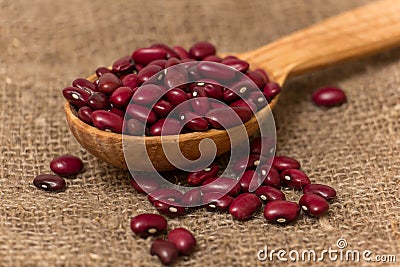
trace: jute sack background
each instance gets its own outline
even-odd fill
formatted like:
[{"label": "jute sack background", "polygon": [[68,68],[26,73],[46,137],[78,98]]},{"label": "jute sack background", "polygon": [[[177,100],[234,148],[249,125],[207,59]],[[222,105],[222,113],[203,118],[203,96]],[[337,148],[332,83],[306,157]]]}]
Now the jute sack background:
[{"label": "jute sack background", "polygon": [[[51,0],[22,1],[0,0],[0,203],[0,266],[160,266],[159,260],[149,255],[150,238],[146,240],[134,237],[129,227],[131,216],[145,212],[155,212],[144,196],[136,194],[129,184],[129,174],[94,158],[80,147],[68,130],[62,108],[64,101],[60,91],[75,78],[88,76],[98,66],[107,65],[137,48],[160,42],[188,47],[196,41],[207,40],[215,44],[223,52],[249,50],[340,12],[370,2],[366,0],[341,1],[331,0],[231,1],[227,0],[209,1],[103,1]],[[362,251],[368,249],[375,254],[393,254],[400,262],[400,137],[400,49],[395,49],[368,58],[346,63],[294,79],[285,84],[284,91],[274,112],[277,127],[278,143],[277,153],[297,157],[313,182],[327,183],[337,189],[338,197],[328,214],[318,219],[303,216],[296,223],[283,227],[267,223],[260,212],[251,220],[244,222],[233,221],[230,215],[199,210],[181,218],[169,220],[169,229],[180,226],[190,229],[197,236],[198,246],[193,256],[181,258],[175,266],[273,266],[318,265],[313,262],[261,262],[257,260],[257,252],[265,247],[276,250],[335,249],[338,238],[346,239],[349,249]],[[50,194],[36,189],[31,183],[35,175],[48,172],[50,159],[66,153],[80,156],[84,161],[86,171],[68,182],[68,188],[64,193]],[[314,106],[310,101],[312,90],[323,85],[338,85],[348,94],[348,103],[340,107],[327,109]],[[372,266],[372,263],[331,261],[326,257],[324,263],[330,266]],[[301,194],[293,193],[288,197],[296,201]],[[396,266],[395,262],[381,265]]]}]

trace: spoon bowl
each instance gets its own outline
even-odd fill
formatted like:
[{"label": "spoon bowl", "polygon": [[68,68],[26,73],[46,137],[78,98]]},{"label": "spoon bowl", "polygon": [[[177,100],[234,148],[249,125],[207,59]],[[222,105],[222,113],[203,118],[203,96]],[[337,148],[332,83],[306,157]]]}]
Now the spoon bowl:
[{"label": "spoon bowl", "polygon": [[[274,42],[251,51],[235,54],[238,58],[248,61],[252,69],[261,68],[267,72],[271,80],[283,85],[288,77],[300,74],[345,60],[360,57],[400,45],[400,21],[398,17],[400,10],[400,0],[382,0],[341,14],[282,38]],[[161,136],[125,136],[132,144],[145,142],[148,157],[158,171],[168,171],[176,168],[167,159],[163,150],[162,144],[173,144],[178,142],[182,153],[188,160],[197,160],[201,155],[199,149],[200,142],[206,138],[213,140],[217,148],[217,156],[229,151],[231,147],[230,137],[225,130],[212,129],[205,132],[186,133],[179,135],[163,136],[161,141]],[[120,168],[128,169],[124,156],[122,135],[100,130],[85,123],[78,118],[75,110],[67,102],[64,107],[69,128],[79,143],[90,153],[102,160]],[[244,124],[248,137],[259,131],[259,125],[257,119],[261,122],[265,120],[278,101],[279,94],[270,103]],[[147,171],[146,167],[138,166],[138,170]],[[232,129],[232,133],[237,133],[239,126]],[[94,81],[97,77],[93,75],[87,79]],[[140,161],[142,155],[137,155],[137,160]],[[248,138],[242,134],[242,138]]]}]

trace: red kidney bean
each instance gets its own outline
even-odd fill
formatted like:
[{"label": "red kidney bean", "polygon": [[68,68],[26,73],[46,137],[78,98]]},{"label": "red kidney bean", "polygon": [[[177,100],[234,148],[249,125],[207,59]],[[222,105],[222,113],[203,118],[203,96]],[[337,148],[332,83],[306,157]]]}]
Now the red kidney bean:
[{"label": "red kidney bean", "polygon": [[188,100],[188,98],[186,94],[183,90],[178,88],[173,88],[175,89],[170,89],[170,90],[166,92],[165,96],[170,103],[174,106],[176,106],[182,103],[187,100]]},{"label": "red kidney bean", "polygon": [[251,112],[255,113],[257,110],[257,106],[251,101],[246,100],[242,99],[238,99],[240,100],[236,100],[236,101],[229,104],[230,107],[244,107],[248,108]]},{"label": "red kidney bean", "polygon": [[239,159],[234,163],[233,170],[237,173],[239,173],[251,168],[255,168],[259,165],[260,161],[260,156],[258,155],[246,155]]},{"label": "red kidney bean", "polygon": [[[259,167],[260,172],[259,176],[261,176],[261,180],[264,176],[265,177],[262,184],[264,185],[273,187],[279,189],[281,188],[281,182],[279,172],[274,167],[267,165],[263,165]],[[269,172],[268,170],[269,168]]]},{"label": "red kidney bean", "polygon": [[253,191],[259,186],[259,182],[257,173],[253,170],[248,170],[244,172],[239,181],[241,187],[241,191],[244,192],[249,192],[249,188],[250,189]]},{"label": "red kidney bean", "polygon": [[211,109],[216,109],[227,108],[227,105],[222,102],[212,101],[214,100],[210,99],[210,105]]},{"label": "red kidney bean", "polygon": [[213,163],[211,165],[204,169],[199,171],[193,172],[188,173],[187,178],[187,183],[192,186],[197,186],[201,184],[206,180],[209,178],[216,177],[217,177],[218,171],[219,171],[219,167],[217,164]]},{"label": "red kidney bean", "polygon": [[64,156],[57,157],[52,160],[50,164],[50,169],[55,173],[61,176],[70,176],[75,175],[79,173],[83,170],[83,163],[81,159],[75,156],[69,155],[62,155]]},{"label": "red kidney bean", "polygon": [[100,92],[95,92],[88,98],[87,105],[94,110],[107,110],[110,106],[110,104],[108,98],[104,93]]},{"label": "red kidney bean", "polygon": [[133,89],[137,88],[139,84],[138,79],[138,78],[137,74],[132,73],[125,76],[122,80],[122,85],[130,88]]},{"label": "red kidney bean", "polygon": [[125,56],[115,61],[112,66],[112,72],[120,74],[132,71],[134,67],[134,63],[131,57],[131,56],[127,55],[129,56]]},{"label": "red kidney bean", "polygon": [[[218,129],[230,128],[241,124],[247,122],[252,116],[252,112],[248,108],[242,107],[229,107],[231,108],[211,109],[208,113],[207,111],[206,117],[210,124],[214,127]],[[235,116],[232,112],[233,111],[238,116]]]},{"label": "red kidney bean", "polygon": [[324,87],[317,89],[312,95],[312,100],[316,105],[323,106],[334,106],[343,104],[346,100],[346,96],[344,92],[340,88],[332,87]]},{"label": "red kidney bean", "polygon": [[281,174],[281,178],[288,187],[300,190],[306,185],[311,183],[307,175],[303,172],[297,169],[290,169],[283,171]]},{"label": "red kidney bean", "polygon": [[115,74],[111,73],[104,73],[99,79],[99,84],[98,86],[100,91],[106,94],[110,94],[119,87],[122,86],[122,82],[121,81]]},{"label": "red kidney bean", "polygon": [[[191,101],[190,101],[192,108],[194,111],[196,113],[202,116],[206,115],[207,113],[210,109],[209,98],[207,97],[202,97],[204,96],[199,97],[195,96],[197,97],[193,97]],[[196,93],[195,91],[192,95]]]},{"label": "red kidney bean", "polygon": [[141,84],[142,84],[150,80],[151,79],[150,83],[157,83],[161,81],[164,77],[164,75],[161,71],[162,69],[163,68],[157,65],[149,65],[145,67],[138,72],[138,83]]},{"label": "red kidney bean", "polygon": [[93,124],[92,118],[92,114],[93,110],[89,107],[88,106],[84,106],[80,108],[79,107],[78,114],[78,118],[84,122],[91,125]]},{"label": "red kidney bean", "polygon": [[267,99],[264,94],[260,91],[252,91],[254,92],[250,92],[247,98],[256,105],[257,109],[258,110],[259,110],[265,107],[268,103]]},{"label": "red kidney bean", "polygon": [[91,95],[88,91],[75,87],[67,87],[63,89],[63,95],[68,101],[70,103],[73,105],[78,107],[78,108],[82,107],[86,105],[88,100]]},{"label": "red kidney bean", "polygon": [[179,117],[183,125],[187,128],[194,131],[204,131],[208,129],[208,122],[205,118],[201,117],[195,113],[190,111],[183,111],[182,113],[181,111],[180,117]]},{"label": "red kidney bean", "polygon": [[210,81],[212,82],[201,83],[203,82],[198,82],[196,86],[201,86],[198,84],[203,84],[204,91],[208,97],[220,100],[224,99],[223,98],[223,87],[216,82],[217,81]]},{"label": "red kidney bean", "polygon": [[97,68],[95,72],[98,78],[101,76],[106,73],[112,73],[110,69],[106,67],[100,67],[98,68]]},{"label": "red kidney bean", "polygon": [[168,241],[160,239],[156,239],[152,244],[152,245],[150,249],[150,254],[152,255],[156,255],[159,259],[164,265],[169,265],[176,261],[178,259],[179,255],[178,251],[175,245]]},{"label": "red kidney bean", "polygon": [[124,118],[125,114],[126,113],[122,110],[115,107],[113,107],[109,110],[112,114],[113,113]]},{"label": "red kidney bean", "polygon": [[156,214],[140,214],[130,219],[131,220],[130,227],[135,234],[143,238],[147,238],[149,236],[154,236],[158,235],[163,232],[167,229],[167,221],[163,216]]},{"label": "red kidney bean", "polygon": [[250,144],[250,153],[253,154],[265,156],[268,156],[274,152],[275,144],[275,138],[271,137],[266,137],[260,138],[262,137],[257,137],[253,139]]},{"label": "red kidney bean", "polygon": [[110,103],[114,106],[118,108],[124,109],[129,103],[132,97],[134,92],[132,88],[125,86],[124,86],[116,89],[111,95],[109,99]]},{"label": "red kidney bean", "polygon": [[[168,88],[174,88],[179,86],[184,85],[188,82],[189,76],[188,72],[185,68],[184,66],[178,65],[171,68],[169,68],[165,69],[164,85]],[[170,60],[172,61],[174,59],[170,59],[169,62]]]},{"label": "red kidney bean", "polygon": [[174,50],[167,45],[166,44],[158,43],[156,44],[154,44],[149,47],[152,48],[160,48],[164,49],[167,53],[167,57],[168,59],[173,58],[178,58],[179,56]]},{"label": "red kidney bean", "polygon": [[221,82],[227,82],[232,81],[235,77],[235,71],[221,64],[214,63],[210,62],[202,61],[197,66],[197,70],[199,74],[203,77],[211,79],[214,79]]},{"label": "red kidney bean", "polygon": [[127,134],[135,136],[142,136],[146,135],[146,128],[144,124],[140,121],[136,119],[130,119],[124,121],[124,129],[125,129],[124,133]]},{"label": "red kidney bean", "polygon": [[186,207],[200,206],[202,203],[202,193],[199,189],[195,188],[184,193],[182,198],[180,201],[181,204]]},{"label": "red kidney bean", "polygon": [[143,123],[149,125],[153,124],[157,121],[157,117],[155,113],[148,108],[144,106],[142,106],[135,104],[129,104],[126,110],[126,113],[133,118],[138,120]]},{"label": "red kidney bean", "polygon": [[220,192],[210,192],[204,194],[202,200],[204,205],[205,203],[207,210],[213,211],[217,210],[222,211],[227,211],[229,207],[232,201],[233,201],[233,197],[229,195],[224,195]]},{"label": "red kidney bean", "polygon": [[264,209],[264,216],[268,221],[278,223],[289,223],[295,220],[299,216],[300,212],[300,206],[295,202],[288,201],[284,200],[277,200],[267,203]]},{"label": "red kidney bean", "polygon": [[[142,177],[140,178],[136,177],[131,179],[131,186],[139,193],[147,194],[159,189],[159,184],[157,181],[150,177]],[[137,179],[138,181],[138,182],[136,181]],[[140,184],[138,183],[139,181],[140,183]]]},{"label": "red kidney bean", "polygon": [[146,65],[152,61],[159,59],[166,59],[167,57],[167,52],[165,49],[157,47],[152,47],[154,48],[140,48],[133,52],[132,57],[135,63],[137,63],[141,65]]},{"label": "red kidney bean", "polygon": [[149,194],[148,197],[149,202],[153,203],[157,200],[167,200],[171,202],[178,202],[182,200],[183,195],[180,191],[170,188],[163,188],[154,191]]},{"label": "red kidney bean", "polygon": [[190,59],[190,55],[189,54],[183,47],[179,46],[174,46],[173,49],[179,57],[179,59],[183,60],[186,59]]},{"label": "red kidney bean", "polygon": [[[168,68],[175,65],[179,64],[182,62],[177,58],[171,58],[169,59],[168,59],[166,63],[165,68]],[[185,69],[186,71],[186,68]]]},{"label": "red kidney bean", "polygon": [[256,195],[265,203],[276,200],[285,200],[285,194],[281,191],[273,187],[269,186],[260,186],[255,192]]},{"label": "red kidney bean", "polygon": [[197,65],[190,68],[187,68],[188,73],[189,77],[189,80],[193,81],[197,81],[201,79],[200,73],[199,73],[197,69]]},{"label": "red kidney bean", "polygon": [[229,194],[229,195],[234,197],[235,196],[239,193],[241,189],[240,185],[238,181],[234,179],[225,177],[211,177],[213,178],[209,178],[203,182],[201,190],[203,194],[205,194],[211,192],[220,192]]},{"label": "red kidney bean", "polygon": [[163,69],[164,69],[167,62],[167,60],[165,59],[157,59],[159,60],[155,60],[149,63],[147,66],[156,65],[162,68]]},{"label": "red kidney bean", "polygon": [[268,82],[264,88],[263,87],[263,92],[267,100],[270,101],[281,92],[281,87],[278,83],[272,82]]},{"label": "red kidney bean", "polygon": [[234,219],[241,220],[245,220],[250,218],[251,217],[261,208],[262,204],[260,200],[255,194],[249,193],[243,193],[238,196],[234,199],[229,207],[229,212],[233,217]]},{"label": "red kidney bean", "polygon": [[240,99],[240,96],[235,92],[230,89],[227,88],[223,90],[223,101],[226,103],[230,103],[236,101]]},{"label": "red kidney bean", "polygon": [[238,71],[245,73],[249,68],[249,63],[245,61],[233,58],[229,58],[227,59],[223,59],[221,63],[233,68],[237,70]]},{"label": "red kidney bean", "polygon": [[155,200],[153,203],[154,207],[158,210],[156,211],[160,212],[160,213],[170,217],[175,217],[183,215],[186,213],[186,209],[184,207],[177,205],[172,201],[164,200]]},{"label": "red kidney bean", "polygon": [[215,55],[216,51],[216,49],[213,45],[208,42],[204,42],[203,40],[203,42],[199,42],[195,44],[191,47],[189,51],[189,55],[193,58],[199,60],[201,60],[206,57],[211,55]]},{"label": "red kidney bean", "polygon": [[284,170],[291,169],[298,169],[300,168],[300,164],[297,160],[290,157],[284,156],[275,156],[272,163],[272,166],[276,168],[279,172],[283,172]]},{"label": "red kidney bean", "polygon": [[335,198],[336,196],[336,190],[333,188],[329,186],[321,184],[309,184],[303,187],[303,193],[306,194],[315,194],[320,196],[327,200],[330,200]]},{"label": "red kidney bean", "polygon": [[253,70],[258,72],[263,76],[265,83],[268,83],[270,80],[268,76],[268,75],[264,69],[257,69]]},{"label": "red kidney bean", "polygon": [[258,88],[264,88],[266,84],[266,82],[263,75],[258,71],[250,71],[245,75],[253,81]]},{"label": "red kidney bean", "polygon": [[197,243],[195,238],[191,232],[184,228],[176,228],[169,232],[168,237],[168,241],[175,245],[175,246],[180,254],[185,255],[190,255]]},{"label": "red kidney bean", "polygon": [[219,57],[215,55],[211,55],[209,56],[208,56],[204,58],[203,57],[203,61],[207,61],[219,63],[222,61],[222,58]]},{"label": "red kidney bean", "polygon": [[161,99],[154,105],[152,110],[160,117],[167,117],[168,115],[173,109],[174,108],[171,103],[165,100]]},{"label": "red kidney bean", "polygon": [[66,186],[66,182],[63,178],[56,175],[48,174],[41,174],[43,175],[39,175],[34,178],[33,183],[37,188],[47,191],[61,191],[65,190]]},{"label": "red kidney bean", "polygon": [[97,91],[98,91],[98,89],[96,85],[90,81],[86,79],[82,78],[77,78],[72,82],[72,86],[75,87],[82,89],[86,91],[91,94],[92,94]]},{"label": "red kidney bean", "polygon": [[161,118],[155,123],[150,127],[150,134],[154,136],[167,135],[175,135],[179,134],[182,128],[180,121],[176,119],[172,118]]},{"label": "red kidney bean", "polygon": [[95,127],[101,130],[109,131],[117,133],[122,133],[123,119],[122,117],[108,111],[101,110],[97,110],[92,113],[92,117],[93,123]]},{"label": "red kidney bean", "polygon": [[329,203],[322,197],[318,195],[312,194],[305,194],[300,198],[299,203],[300,207],[302,208],[304,212],[308,214],[316,217],[320,216],[328,211],[329,207]]},{"label": "red kidney bean", "polygon": [[142,105],[146,105],[155,104],[155,102],[163,96],[164,92],[164,90],[160,87],[156,85],[152,84],[145,84],[140,87],[134,94],[132,98],[132,101],[137,104]]}]

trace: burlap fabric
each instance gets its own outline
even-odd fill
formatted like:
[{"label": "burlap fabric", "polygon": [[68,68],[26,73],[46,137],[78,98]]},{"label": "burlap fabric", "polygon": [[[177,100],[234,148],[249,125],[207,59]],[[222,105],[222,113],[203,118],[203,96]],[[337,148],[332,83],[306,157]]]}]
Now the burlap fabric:
[{"label": "burlap fabric", "polygon": [[[284,35],[340,12],[370,2],[366,0],[340,1],[333,0],[227,1],[98,1],[58,0],[18,1],[0,0],[0,142],[1,146],[0,193],[0,266],[160,266],[159,260],[149,255],[150,238],[145,240],[134,236],[129,228],[130,216],[145,212],[156,212],[144,196],[136,194],[129,184],[129,174],[96,159],[80,147],[68,130],[62,106],[64,101],[60,91],[75,78],[88,76],[97,66],[106,65],[137,48],[158,42],[188,46],[199,40],[208,40],[216,44],[220,51],[245,51],[270,42]],[[169,229],[180,226],[190,229],[197,236],[198,246],[193,256],[181,258],[175,266],[267,266],[323,265],[315,262],[300,262],[258,261],[257,252],[267,244],[269,250],[336,249],[336,241],[341,237],[348,242],[347,250],[372,250],[373,254],[397,254],[397,263],[386,263],[378,266],[398,266],[400,259],[400,138],[400,50],[396,49],[367,58],[339,65],[288,81],[274,113],[277,126],[278,153],[299,158],[304,170],[314,182],[328,183],[337,189],[338,197],[328,214],[319,219],[304,216],[295,223],[284,227],[267,223],[260,212],[254,219],[244,222],[233,221],[230,215],[199,210],[181,218],[169,220]],[[31,183],[35,175],[49,172],[49,163],[52,158],[66,153],[76,154],[84,160],[86,171],[68,182],[68,188],[64,193],[52,194],[38,190]],[[323,85],[338,85],[347,92],[348,104],[330,109],[315,107],[310,100],[310,95],[315,88]],[[370,266],[374,263],[324,260],[325,266]],[[297,200],[300,194],[290,194],[290,198]]]}]

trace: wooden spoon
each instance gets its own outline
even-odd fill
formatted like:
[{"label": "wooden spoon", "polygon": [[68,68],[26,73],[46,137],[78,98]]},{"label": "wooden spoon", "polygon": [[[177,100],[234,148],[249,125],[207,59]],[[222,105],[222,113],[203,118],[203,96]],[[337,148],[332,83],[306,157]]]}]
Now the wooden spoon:
[{"label": "wooden spoon", "polygon": [[[268,73],[272,80],[282,85],[289,76],[293,76],[349,59],[363,56],[400,45],[400,0],[384,0],[372,3],[328,19],[312,26],[289,35],[269,44],[251,51],[235,54],[240,58],[249,62],[252,68],[262,68]],[[70,128],[76,139],[85,149],[98,158],[118,167],[127,168],[122,147],[122,135],[103,131],[86,124],[78,119],[75,112],[67,102],[65,106],[66,117]],[[172,136],[163,136],[163,144],[174,144],[178,142],[183,155],[190,160],[196,160],[200,155],[199,142],[205,138],[213,139],[217,147],[217,155],[221,155],[230,149],[230,140],[226,131],[213,129],[205,132],[198,132]],[[157,136],[152,137],[127,136],[130,143],[143,144],[144,137],[148,156],[158,171],[173,170],[175,167],[169,163],[164,154],[161,144],[161,137]],[[278,101],[278,95],[269,105],[257,113],[258,118],[264,120]],[[258,131],[258,123],[254,116],[245,126],[249,136]],[[140,162],[145,155],[138,153],[135,160]],[[138,166],[137,170],[147,170],[146,166]],[[94,81],[97,77],[93,75],[87,79]]]}]

